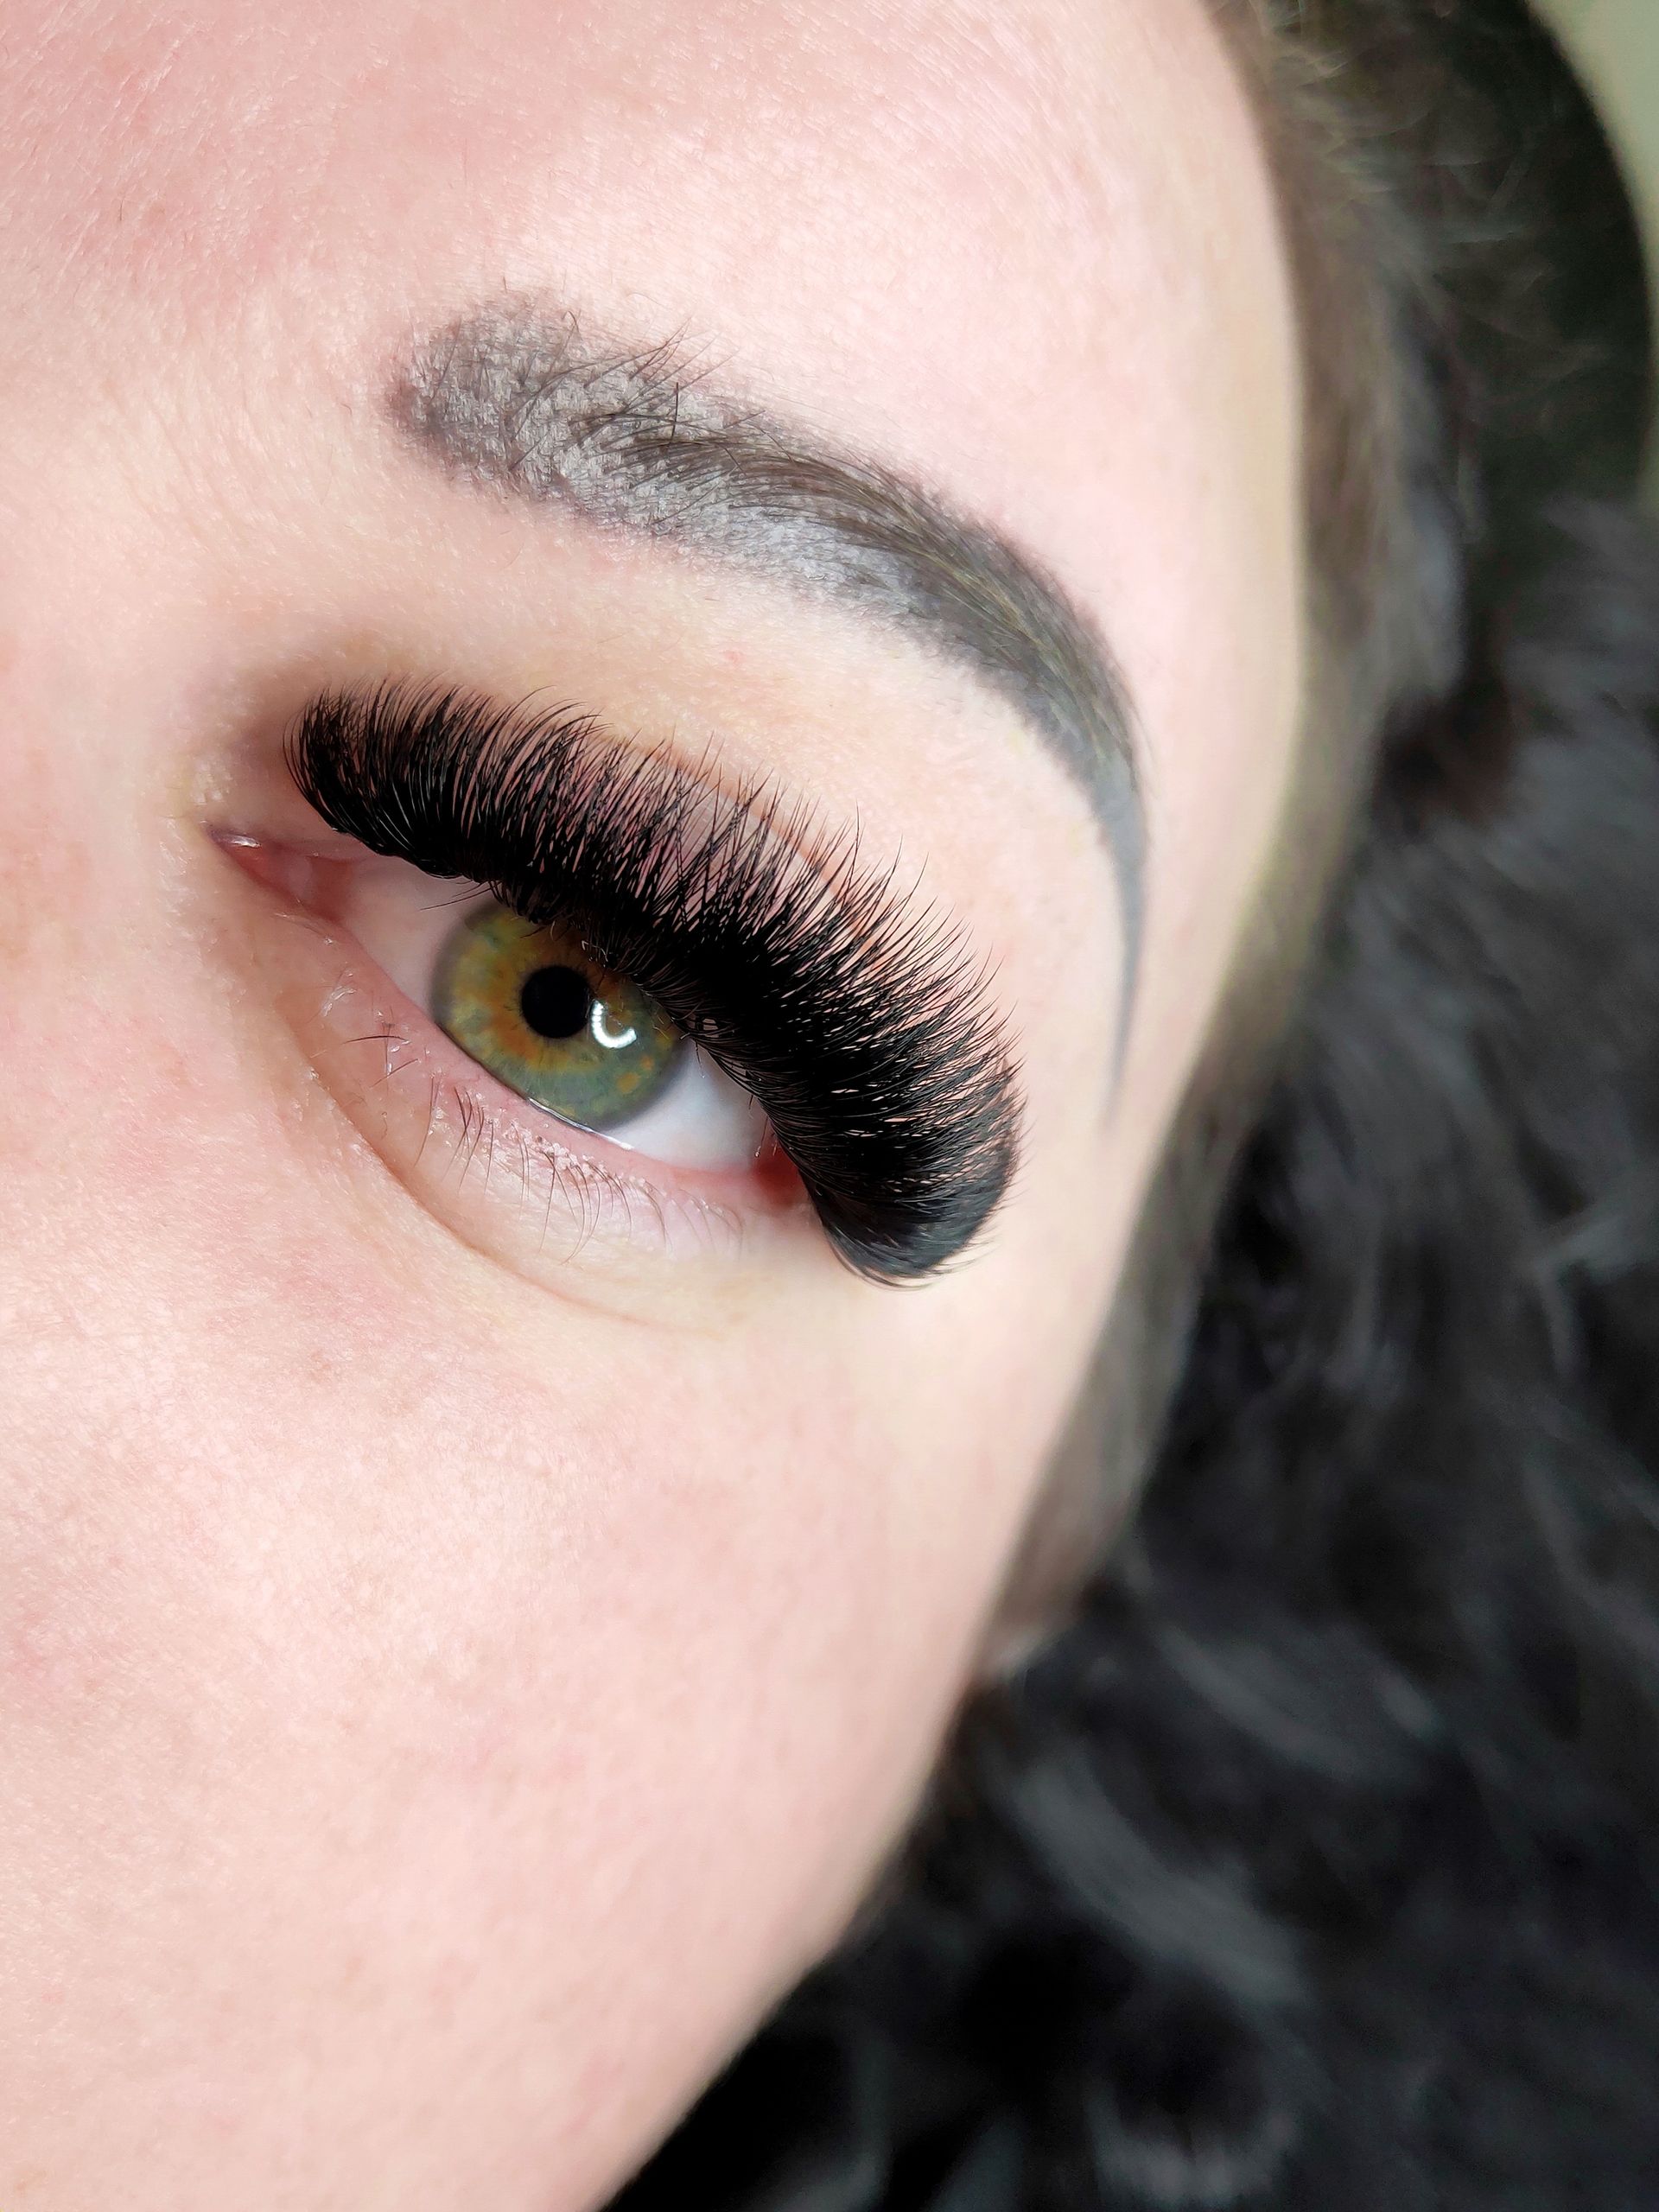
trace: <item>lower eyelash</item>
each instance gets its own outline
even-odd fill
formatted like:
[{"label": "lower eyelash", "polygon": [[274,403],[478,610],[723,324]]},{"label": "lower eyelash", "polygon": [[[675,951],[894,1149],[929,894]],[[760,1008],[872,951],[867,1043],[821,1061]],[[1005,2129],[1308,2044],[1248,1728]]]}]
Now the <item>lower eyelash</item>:
[{"label": "lower eyelash", "polygon": [[[535,1109],[518,1109],[505,1090],[499,1107],[489,1103],[487,1071],[474,1080],[430,1065],[435,1053],[460,1051],[445,1044],[417,1042],[410,1029],[383,1011],[372,1027],[334,1039],[334,1046],[376,1052],[384,1065],[362,1087],[366,1094],[404,1079],[418,1079],[425,1089],[422,1135],[404,1172],[449,1181],[458,1193],[472,1178],[480,1178],[486,1194],[505,1176],[517,1179],[522,1206],[540,1210],[539,1249],[547,1247],[556,1216],[562,1219],[572,1256],[603,1234],[637,1243],[646,1233],[665,1244],[676,1234],[690,1234],[703,1243],[741,1244],[747,1226],[742,1210],[703,1193],[678,1190],[578,1151],[528,1122]],[[319,1009],[325,1021],[365,987],[344,976]],[[436,1165],[428,1159],[435,1140],[451,1146],[449,1161]],[[532,1183],[543,1185],[541,1196],[532,1198]]]}]

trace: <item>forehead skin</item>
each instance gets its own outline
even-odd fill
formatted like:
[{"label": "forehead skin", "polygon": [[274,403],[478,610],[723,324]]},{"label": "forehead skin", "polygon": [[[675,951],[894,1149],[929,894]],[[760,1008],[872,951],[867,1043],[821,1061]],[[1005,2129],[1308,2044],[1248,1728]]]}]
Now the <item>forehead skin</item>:
[{"label": "forehead skin", "polygon": [[[1101,1306],[1283,804],[1300,690],[1297,379],[1285,275],[1246,111],[1198,0],[9,0],[0,50],[0,1037],[59,1036],[0,1101],[0,1324],[25,1351],[0,1416],[0,1482],[47,1470],[0,1543],[27,1562],[0,1647],[0,1720],[28,1764],[11,1832],[43,1840],[0,1915],[0,2075],[31,2087],[0,2126],[0,2202],[343,2212],[588,2212],[844,1920],[914,1801]],[[1137,701],[1150,855],[1144,986],[1105,1170],[1084,1177],[1046,1302],[977,1319],[984,1344],[1033,1339],[952,1431],[958,1377],[901,1375],[890,1395],[738,1402],[575,1402],[557,1452],[601,1474],[556,1497],[512,1479],[531,1441],[468,1373],[509,1373],[486,1324],[400,1277],[391,1348],[334,1316],[327,1271],[279,1219],[287,1124],[270,1112],[268,1186],[250,1199],[244,1130],[178,1164],[162,1141],[210,1092],[213,1026],[183,1043],[143,1027],[143,979],[98,1013],[116,1047],[61,1009],[99,969],[82,940],[99,886],[137,874],[156,783],[138,757],[200,713],[221,628],[304,636],[311,579],[267,552],[315,514],[344,574],[365,512],[386,513],[384,380],[414,335],[496,298],[546,294],[646,342],[679,334],[770,409],[899,465],[1036,555],[1105,632]],[[408,460],[407,558],[442,563],[454,490]],[[895,1342],[924,1341],[930,1311],[974,1316],[968,1272],[894,1312]],[[664,1440],[707,1428],[712,1461],[677,1488]],[[328,1611],[287,1533],[301,1525],[333,1548]],[[53,1492],[57,1450],[92,1409],[100,1436]],[[115,956],[150,925],[111,905],[92,934]],[[892,1456],[904,1475],[888,1496],[855,1484]],[[576,1624],[568,1653],[537,1640],[547,1618]],[[910,1491],[939,1510],[929,1553]],[[27,1962],[66,1961],[44,1990]]]}]

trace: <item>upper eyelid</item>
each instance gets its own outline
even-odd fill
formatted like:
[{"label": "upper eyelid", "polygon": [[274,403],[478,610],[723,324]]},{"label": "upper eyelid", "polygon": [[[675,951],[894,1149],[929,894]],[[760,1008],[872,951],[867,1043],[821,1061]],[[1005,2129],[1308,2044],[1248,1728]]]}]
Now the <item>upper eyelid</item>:
[{"label": "upper eyelid", "polygon": [[[664,744],[637,745],[603,728],[597,715],[569,707],[533,710],[525,700],[512,705],[431,686],[395,682],[373,685],[362,694],[323,695],[283,740],[284,760],[297,786],[307,790],[310,778],[296,768],[296,748],[311,714],[337,699],[366,713],[415,721],[432,704],[447,709],[459,701],[478,741],[480,773],[491,748],[498,748],[497,769],[518,765],[531,748],[550,740],[569,745],[595,787],[613,776],[613,802],[625,806],[634,788],[672,792],[691,835],[689,861],[674,887],[680,893],[699,886],[740,838],[752,849],[764,843],[797,887],[835,903],[858,877],[860,833],[856,820],[840,834],[826,823],[819,808],[791,794],[777,776],[756,771],[734,779],[721,776],[712,745],[692,759]],[[346,860],[381,851],[359,831],[342,836],[332,831],[315,849],[319,858]],[[522,912],[512,884],[481,874],[469,877],[459,898],[491,896]],[[425,861],[401,849],[397,855],[425,868]],[[880,872],[884,886],[896,878],[896,869]],[[289,839],[290,849],[312,849]]]},{"label": "upper eyelid", "polygon": [[1015,706],[1087,796],[1114,858],[1123,927],[1125,1018],[1133,996],[1143,930],[1146,821],[1137,773],[1134,702],[1115,657],[1063,584],[1018,543],[878,456],[842,451],[754,404],[753,394],[718,391],[677,340],[634,342],[591,328],[572,306],[526,295],[496,300],[421,334],[395,364],[381,398],[385,414],[415,449],[453,475],[537,504],[553,503],[599,524],[770,573],[811,595],[862,607],[980,677]]},{"label": "upper eyelid", "polygon": [[[910,894],[899,888],[899,866],[864,866],[859,822],[837,828],[811,803],[790,792],[779,777],[758,771],[735,780],[721,778],[711,747],[692,760],[664,746],[635,745],[604,729],[596,715],[567,707],[542,711],[431,685],[395,682],[375,683],[364,692],[325,694],[302,718],[302,732],[320,709],[416,728],[423,713],[458,709],[476,750],[467,758],[467,772],[479,782],[520,769],[548,742],[569,747],[589,791],[605,791],[605,817],[625,815],[637,796],[654,806],[667,798],[675,809],[675,828],[692,832],[671,870],[654,884],[695,918],[700,909],[684,898],[688,891],[718,892],[721,868],[740,853],[752,865],[764,851],[769,888],[778,898],[808,899],[850,932],[876,928],[920,935],[929,920],[937,924],[936,950],[946,954],[961,932],[943,917],[916,907]],[[482,891],[524,914],[531,925],[564,913],[563,899],[551,917],[538,916],[516,885],[481,868],[432,868],[428,859],[399,843],[388,847],[373,843],[371,825],[362,823],[348,839],[357,851],[390,851],[428,872],[467,878],[473,896]],[[603,840],[592,830],[559,874],[577,874],[590,858],[601,857]],[[316,804],[308,774],[296,768],[296,733],[291,730],[283,747],[290,773]]]}]

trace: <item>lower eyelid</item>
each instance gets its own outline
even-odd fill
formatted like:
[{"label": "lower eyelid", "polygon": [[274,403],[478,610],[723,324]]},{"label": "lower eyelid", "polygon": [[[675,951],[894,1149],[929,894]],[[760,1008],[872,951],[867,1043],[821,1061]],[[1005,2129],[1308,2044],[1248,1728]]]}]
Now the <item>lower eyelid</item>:
[{"label": "lower eyelid", "polygon": [[601,1136],[565,1125],[516,1096],[455,1046],[329,915],[298,910],[283,895],[269,979],[273,1000],[326,1090],[404,1188],[464,1241],[530,1278],[557,1287],[571,1267],[614,1276],[669,1260],[753,1263],[760,1247],[778,1236],[823,1249],[821,1236],[793,1173],[775,1152],[741,1173],[667,1166]]}]

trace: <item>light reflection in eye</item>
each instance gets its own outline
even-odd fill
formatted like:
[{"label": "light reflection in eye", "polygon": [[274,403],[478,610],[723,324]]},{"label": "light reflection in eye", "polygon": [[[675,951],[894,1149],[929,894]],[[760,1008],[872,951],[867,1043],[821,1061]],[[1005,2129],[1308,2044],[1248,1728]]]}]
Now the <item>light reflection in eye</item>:
[{"label": "light reflection in eye", "polygon": [[622,1031],[613,1033],[609,1027],[606,1007],[602,1001],[595,1000],[590,1019],[590,1028],[596,1040],[608,1048],[620,1049],[632,1045],[636,1040],[638,1032],[631,1026]]}]

